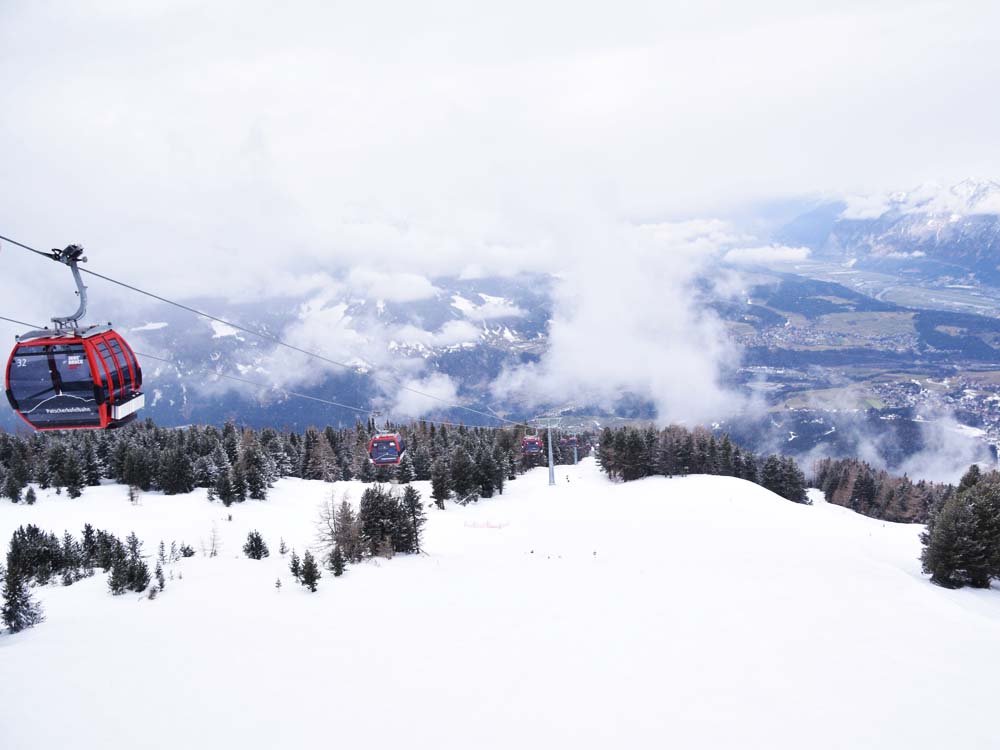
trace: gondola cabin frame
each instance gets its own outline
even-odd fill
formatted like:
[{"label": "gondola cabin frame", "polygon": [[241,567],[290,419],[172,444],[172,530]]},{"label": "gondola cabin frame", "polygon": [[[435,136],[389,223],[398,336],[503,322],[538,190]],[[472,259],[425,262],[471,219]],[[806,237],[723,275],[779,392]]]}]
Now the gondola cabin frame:
[{"label": "gondola cabin frame", "polygon": [[29,426],[40,431],[86,429],[106,429],[130,422],[144,405],[141,368],[134,352],[124,339],[110,327],[93,327],[86,329],[32,331],[21,336],[9,358],[5,372],[5,391],[10,405]]}]

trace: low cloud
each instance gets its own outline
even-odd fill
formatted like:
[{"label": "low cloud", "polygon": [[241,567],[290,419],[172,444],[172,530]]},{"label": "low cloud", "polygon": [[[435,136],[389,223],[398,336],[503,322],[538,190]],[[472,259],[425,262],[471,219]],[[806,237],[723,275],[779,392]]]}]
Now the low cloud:
[{"label": "low cloud", "polygon": [[427,277],[418,274],[402,272],[386,272],[368,268],[354,268],[348,273],[347,282],[353,294],[363,297],[384,301],[403,303],[417,301],[432,298],[440,292]]},{"label": "low cloud", "polygon": [[936,410],[923,416],[920,425],[923,448],[900,465],[896,470],[909,476],[933,481],[957,483],[972,463],[979,463],[993,468],[994,462],[979,430],[960,424],[951,412]]},{"label": "low cloud", "polygon": [[810,249],[803,247],[793,247],[778,245],[764,246],[732,249],[725,253],[723,260],[729,263],[751,265],[766,265],[774,263],[795,262],[807,260],[810,255]]},{"label": "low cloud", "polygon": [[417,418],[446,409],[448,404],[459,403],[457,384],[448,376],[438,372],[422,378],[412,378],[401,381],[402,387],[414,389],[411,391],[401,388],[395,392],[392,399],[387,399],[383,402],[391,415],[398,417]]},{"label": "low cloud", "polygon": [[922,251],[903,252],[895,251],[889,252],[877,252],[873,255],[884,258],[904,260],[921,258],[926,257],[926,253]]},{"label": "low cloud", "polygon": [[[858,458],[877,468],[898,476],[904,474],[913,480],[956,483],[974,462],[988,468],[993,468],[996,462],[980,430],[961,424],[946,404],[934,402],[923,404],[915,417],[919,430],[919,450],[899,461],[897,457],[904,453],[913,441],[908,429],[894,429],[895,421],[882,421],[874,425],[863,420],[853,401],[844,401],[839,408],[845,414],[856,413],[860,419],[853,423],[847,420],[837,421],[837,444],[820,443],[799,457],[804,467],[811,469],[817,460],[827,457],[849,456]],[[776,434],[768,449],[774,451],[788,450],[789,446]],[[809,407],[822,411],[830,411],[834,403],[814,401]]]},{"label": "low cloud", "polygon": [[494,385],[495,395],[529,405],[573,402],[611,407],[628,392],[653,400],[660,422],[679,421],[703,422],[742,408],[743,399],[722,384],[722,372],[738,360],[738,353],[726,336],[723,325],[713,312],[700,304],[693,284],[718,254],[719,245],[733,238],[722,222],[687,222],[669,225],[590,227],[584,247],[596,246],[602,250],[587,253],[588,262],[572,265],[564,272],[555,292],[555,311],[549,327],[549,347],[539,362],[505,371]]},{"label": "low cloud", "polygon": [[430,348],[455,346],[460,344],[478,341],[481,331],[478,327],[467,321],[461,320],[454,320],[448,322],[437,331],[427,331],[412,325],[406,325],[395,328],[392,332],[392,341],[397,344],[408,345],[418,345]]},{"label": "low cloud", "polygon": [[524,317],[526,312],[509,301],[502,298],[480,294],[479,296],[483,301],[479,304],[459,295],[453,295],[452,306],[461,312],[464,317],[470,320],[481,322],[498,319],[518,317]]},{"label": "low cloud", "polygon": [[885,195],[852,195],[844,199],[846,206],[841,214],[841,218],[851,220],[864,220],[877,218],[887,212],[890,208],[890,201]]}]

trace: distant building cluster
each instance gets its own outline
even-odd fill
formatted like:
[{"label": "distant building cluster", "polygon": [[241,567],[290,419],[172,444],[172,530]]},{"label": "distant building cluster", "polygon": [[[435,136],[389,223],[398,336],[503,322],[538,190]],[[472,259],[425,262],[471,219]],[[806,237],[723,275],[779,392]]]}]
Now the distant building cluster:
[{"label": "distant building cluster", "polygon": [[762,330],[737,335],[737,342],[746,347],[758,347],[792,349],[871,348],[886,351],[904,352],[916,350],[919,341],[916,332],[886,334],[862,329],[848,333],[829,329],[818,322],[809,322],[803,325],[772,326]]}]

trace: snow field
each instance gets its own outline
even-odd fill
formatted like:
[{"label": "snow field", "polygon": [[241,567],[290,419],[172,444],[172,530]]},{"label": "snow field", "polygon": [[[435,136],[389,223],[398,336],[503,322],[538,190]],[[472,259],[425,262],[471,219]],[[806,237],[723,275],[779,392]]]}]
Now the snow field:
[{"label": "snow field", "polygon": [[[107,594],[106,577],[34,590],[46,609],[47,622],[16,636],[0,636],[0,744],[3,748],[216,747],[262,748],[328,746],[475,748],[511,747],[854,748],[995,747],[1000,733],[992,716],[992,687],[1000,667],[1000,591],[947,591],[931,586],[919,572],[919,527],[877,522],[824,503],[795,506],[748,482],[719,477],[655,478],[624,485],[610,484],[588,459],[576,467],[559,467],[556,487],[547,487],[547,469],[538,469],[508,485],[503,496],[465,507],[429,508],[422,555],[362,563],[337,580],[326,570],[315,595],[294,583],[277,548],[280,535],[300,552],[314,540],[318,504],[347,490],[356,503],[364,485],[283,479],[267,501],[223,507],[198,492],[176,498],[150,494],[131,507],[123,487],[88,488],[78,501],[43,493],[35,506],[0,504],[0,539],[25,522],[78,536],[85,521],[123,535],[134,529],[152,556],[160,539],[191,543],[199,553],[170,567],[177,576],[157,600]],[[272,552],[266,561],[247,561],[240,548],[251,529],[260,529]],[[222,542],[218,559],[201,557],[214,521]],[[416,484],[429,503],[427,483]]]}]

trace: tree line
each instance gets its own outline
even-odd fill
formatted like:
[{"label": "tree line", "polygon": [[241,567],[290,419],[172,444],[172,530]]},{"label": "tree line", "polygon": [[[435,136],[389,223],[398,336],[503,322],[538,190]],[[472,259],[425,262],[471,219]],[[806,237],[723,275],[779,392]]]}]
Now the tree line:
[{"label": "tree line", "polygon": [[867,516],[893,522],[912,523],[926,523],[934,508],[941,505],[955,489],[952,485],[919,480],[915,482],[906,476],[895,476],[884,470],[876,469],[869,464],[856,458],[838,459],[826,458],[815,463],[813,470],[812,486],[822,490],[827,502],[845,507]]},{"label": "tree line", "polygon": [[758,484],[793,502],[808,503],[806,477],[793,458],[779,455],[759,456],[733,443],[728,435],[717,436],[708,429],[698,428],[690,430],[682,426],[672,425],[664,429],[628,426],[615,429],[607,427],[601,432],[597,456],[602,470],[612,479],[631,481],[650,476],[684,476],[692,474],[705,474],[736,477]]},{"label": "tree line", "polygon": [[[227,505],[251,499],[264,500],[277,478],[289,476],[331,482],[354,479],[371,483],[433,481],[433,498],[440,502],[450,497],[464,503],[503,492],[503,485],[528,469],[547,462],[547,455],[526,456],[521,453],[522,428],[451,427],[423,422],[387,427],[401,433],[408,447],[399,466],[377,467],[368,460],[367,445],[378,431],[372,421],[347,428],[308,428],[302,433],[267,428],[256,430],[227,423],[220,429],[213,426],[162,428],[147,420],[110,431],[49,432],[15,435],[0,432],[0,495],[16,502],[35,502],[31,482],[78,498],[86,488],[107,479],[142,491],[159,490],[171,496],[206,487],[211,497]],[[553,446],[556,463],[572,462],[572,451]]]}]

